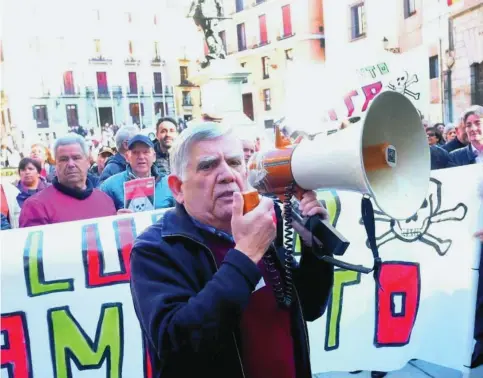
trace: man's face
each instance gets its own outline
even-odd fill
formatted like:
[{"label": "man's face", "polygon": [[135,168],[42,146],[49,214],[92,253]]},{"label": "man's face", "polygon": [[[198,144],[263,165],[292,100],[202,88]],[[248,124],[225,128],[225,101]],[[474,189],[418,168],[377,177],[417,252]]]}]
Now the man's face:
[{"label": "man's face", "polygon": [[426,132],[429,145],[433,145],[437,143],[437,138],[435,132],[432,130],[427,130]]},{"label": "man's face", "polygon": [[110,153],[106,152],[103,153],[98,155],[97,158],[97,163],[99,175],[103,171],[107,160],[110,156],[113,156]]},{"label": "man's face", "polygon": [[30,155],[31,158],[38,161],[42,164],[45,162],[46,158],[46,156],[45,149],[40,146],[36,145],[32,147]]},{"label": "man's face", "polygon": [[483,143],[483,134],[481,122],[481,118],[478,115],[474,114],[470,114],[466,119],[465,127],[469,142],[473,144],[477,143],[479,144]]},{"label": "man's face", "polygon": [[453,130],[451,130],[447,133],[446,134],[446,140],[447,142],[452,141],[456,136],[456,132],[454,128]]},{"label": "man's face", "polygon": [[152,166],[155,160],[155,154],[153,149],[143,143],[135,143],[128,152],[127,159],[135,175],[140,177],[149,175]]},{"label": "man's face", "polygon": [[248,161],[255,151],[255,143],[251,141],[248,141],[244,140],[243,143],[243,151],[244,155],[245,163],[248,163]]},{"label": "man's face", "polygon": [[70,144],[72,145],[58,146],[56,153],[56,169],[59,182],[64,185],[71,188],[83,188],[86,182],[87,174],[90,165],[88,157],[84,153],[80,145],[78,144]]},{"label": "man's face", "polygon": [[175,125],[172,123],[168,121],[164,121],[159,125],[157,133],[157,138],[163,148],[167,150],[171,147],[174,140],[178,135],[178,133]]},{"label": "man's face", "polygon": [[[212,140],[198,142],[192,145],[185,172],[185,178],[182,182],[180,188],[172,188],[176,200],[184,205],[189,214],[204,223],[220,228],[229,228],[232,212],[233,192],[240,192],[245,190],[247,177],[241,141],[231,134]],[[170,179],[170,188],[173,183]]]}]

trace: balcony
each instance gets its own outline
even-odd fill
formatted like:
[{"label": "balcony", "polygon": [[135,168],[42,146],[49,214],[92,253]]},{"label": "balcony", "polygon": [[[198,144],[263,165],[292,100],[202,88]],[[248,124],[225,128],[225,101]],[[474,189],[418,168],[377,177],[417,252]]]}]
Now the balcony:
[{"label": "balcony", "polygon": [[266,46],[270,44],[272,42],[268,41],[262,41],[264,42],[254,43],[251,47],[251,49],[254,49]]},{"label": "balcony", "polygon": [[289,34],[282,34],[277,36],[277,41],[285,40],[286,39],[294,36],[296,34],[293,32]]},{"label": "balcony", "polygon": [[101,54],[97,54],[90,58],[89,59],[89,63],[98,64],[110,64],[112,63],[112,59],[106,57]]},{"label": "balcony", "polygon": [[86,87],[86,98],[93,98],[97,95],[98,98],[110,98],[112,93],[113,98],[119,99],[123,97],[122,88],[121,86],[113,86],[106,88],[97,88],[93,87],[89,86],[91,87]]},{"label": "balcony", "polygon": [[126,88],[126,92],[128,97],[131,97],[144,96],[144,88],[141,86],[136,87],[138,88],[132,88],[132,91],[129,86],[127,87]]},{"label": "balcony", "polygon": [[151,60],[151,64],[154,66],[164,66],[166,62],[165,60],[158,56],[156,56]]},{"label": "balcony", "polygon": [[124,62],[125,62],[126,65],[138,65],[140,64],[140,60],[134,57],[134,56],[130,56],[126,58]]},{"label": "balcony", "polygon": [[192,108],[193,106],[193,104],[191,100],[183,100],[182,102],[182,106],[186,108]]},{"label": "balcony", "polygon": [[64,87],[61,94],[61,97],[72,98],[80,97],[81,96],[81,92],[79,86],[76,86],[72,88],[68,88]]},{"label": "balcony", "polygon": [[182,87],[195,87],[196,85],[191,82],[187,79],[181,79],[180,82],[179,86]]}]

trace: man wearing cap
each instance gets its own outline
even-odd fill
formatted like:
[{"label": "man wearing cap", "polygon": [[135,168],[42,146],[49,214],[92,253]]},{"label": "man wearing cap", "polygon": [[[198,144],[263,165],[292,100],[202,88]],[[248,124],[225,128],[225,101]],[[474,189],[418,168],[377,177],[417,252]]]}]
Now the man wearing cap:
[{"label": "man wearing cap", "polygon": [[89,173],[93,176],[99,178],[103,171],[107,160],[110,157],[114,155],[114,151],[110,148],[106,146],[104,146],[99,149],[96,161],[97,162],[93,164],[89,170]]},{"label": "man wearing cap", "polygon": [[123,213],[130,213],[131,211],[125,208],[124,184],[128,181],[140,178],[154,177],[155,181],[155,202],[154,204],[156,209],[170,207],[174,206],[174,200],[167,182],[167,176],[160,174],[154,165],[155,157],[154,146],[151,140],[146,136],[139,134],[132,137],[128,143],[128,151],[126,157],[128,165],[125,171],[110,177],[102,183],[100,189],[113,199],[118,214]]}]

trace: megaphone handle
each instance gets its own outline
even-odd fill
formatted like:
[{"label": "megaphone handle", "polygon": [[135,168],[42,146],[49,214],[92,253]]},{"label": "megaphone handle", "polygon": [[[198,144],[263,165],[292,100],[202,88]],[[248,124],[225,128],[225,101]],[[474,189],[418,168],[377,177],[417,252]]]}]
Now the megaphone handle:
[{"label": "megaphone handle", "polygon": [[341,260],[336,259],[331,256],[324,255],[324,256],[317,255],[318,258],[330,264],[346,270],[348,270],[360,272],[366,274],[370,273],[373,269],[365,267],[361,265],[357,265],[348,263]]}]

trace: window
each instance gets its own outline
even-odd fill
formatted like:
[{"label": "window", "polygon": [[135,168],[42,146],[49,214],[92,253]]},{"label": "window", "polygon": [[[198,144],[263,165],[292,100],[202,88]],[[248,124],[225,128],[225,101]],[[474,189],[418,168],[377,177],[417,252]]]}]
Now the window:
[{"label": "window", "polygon": [[185,85],[188,84],[188,67],[186,66],[180,66],[180,81],[181,85]]},{"label": "window", "polygon": [[225,51],[226,52],[227,52],[226,37],[226,32],[223,30],[224,31],[220,31],[219,34],[220,40],[222,41],[223,47]]},{"label": "window", "polygon": [[162,83],[162,76],[161,72],[155,72],[153,73],[154,81],[154,93],[156,94],[160,94],[163,92]]},{"label": "window", "polygon": [[161,117],[165,116],[165,110],[163,104],[163,102],[155,102],[154,109],[155,107],[155,115],[161,114],[160,115]]},{"label": "window", "polygon": [[158,21],[156,13],[153,17],[154,26],[155,25],[157,25]]},{"label": "window", "polygon": [[270,89],[264,89],[263,92],[264,101],[264,105],[265,111],[267,111],[271,110],[271,96]]},{"label": "window", "polygon": [[430,79],[440,78],[439,77],[439,60],[437,55],[436,55],[429,58],[429,73]]},{"label": "window", "polygon": [[267,29],[266,16],[267,15],[260,15],[259,18],[260,39],[260,45],[264,45],[268,43]]},{"label": "window", "polygon": [[293,51],[292,49],[289,49],[285,50],[285,56],[286,60],[291,61],[293,61]]},{"label": "window", "polygon": [[137,76],[136,72],[130,72],[128,73],[129,81],[129,93],[132,94],[136,94],[138,93]]},{"label": "window", "polygon": [[126,14],[126,18],[128,23],[132,23],[132,14],[131,12],[127,12]]},{"label": "window", "polygon": [[33,107],[33,114],[35,121],[36,119],[37,127],[40,128],[48,128],[49,126],[47,107],[46,105],[37,105]]},{"label": "window", "polygon": [[154,57],[157,58],[159,57],[159,44],[156,40],[154,43]]},{"label": "window", "polygon": [[133,43],[132,41],[128,41],[128,50],[129,56],[132,56],[133,54]]},{"label": "window", "polygon": [[[139,103],[130,103],[129,106],[130,111],[130,115],[132,119],[133,123],[140,124],[140,120]],[[145,104],[141,103],[141,116],[144,116],[144,105]]]},{"label": "window", "polygon": [[95,53],[97,55],[101,55],[101,43],[100,39],[94,39],[94,43]]},{"label": "window", "polygon": [[74,95],[75,93],[74,83],[73,76],[73,72],[71,71],[67,71],[63,73],[65,74],[64,75],[63,79],[64,83],[64,94],[69,95]]},{"label": "window", "polygon": [[[241,67],[244,68],[246,68],[246,62],[242,62],[244,63],[241,63]],[[243,84],[247,83],[248,81],[247,77],[246,79],[245,77],[242,81]]]},{"label": "window", "polygon": [[0,62],[4,62],[3,47],[3,43],[0,39]]},{"label": "window", "polygon": [[270,58],[269,57],[262,57],[263,78],[263,79],[267,79],[271,76],[269,74],[269,70]]},{"label": "window", "polygon": [[185,106],[192,106],[191,92],[189,91],[183,91],[182,94],[182,105]]},{"label": "window", "polygon": [[403,0],[404,2],[404,16],[405,18],[409,18],[410,17],[416,13],[416,9],[415,0]]},{"label": "window", "polygon": [[351,39],[353,40],[365,36],[365,13],[364,2],[359,4],[355,5],[350,8],[351,18]]},{"label": "window", "polygon": [[273,129],[273,125],[274,123],[273,119],[269,119],[264,121],[264,125],[266,129]]},{"label": "window", "polygon": [[237,25],[237,33],[238,47],[238,51],[242,51],[246,50],[246,43],[245,24],[243,23]]},{"label": "window", "polygon": [[282,7],[283,30],[283,37],[287,37],[292,35],[291,14],[291,12],[290,5],[286,5]]},{"label": "window", "polygon": [[107,73],[105,72],[97,72],[96,75],[97,79],[98,93],[101,94],[108,94],[107,75]]},{"label": "window", "polygon": [[100,10],[98,9],[94,9],[93,12],[93,17],[94,21],[100,21],[101,17],[100,14]]},{"label": "window", "polygon": [[244,0],[236,0],[236,4],[235,2],[236,8],[236,12],[239,12],[243,10],[244,8]]},{"label": "window", "polygon": [[471,78],[471,102],[474,104],[483,104],[483,64],[479,63],[475,63],[470,66]]},{"label": "window", "polygon": [[78,126],[79,124],[78,116],[77,105],[73,104],[68,104],[70,105],[66,105],[66,109],[67,121],[69,127],[72,126]]}]

